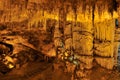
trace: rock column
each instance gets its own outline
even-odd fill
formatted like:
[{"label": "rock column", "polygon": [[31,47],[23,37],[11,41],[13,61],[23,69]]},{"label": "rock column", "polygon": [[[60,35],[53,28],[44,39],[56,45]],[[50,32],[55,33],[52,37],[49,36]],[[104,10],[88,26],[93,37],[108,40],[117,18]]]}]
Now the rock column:
[{"label": "rock column", "polygon": [[[115,28],[115,17],[117,17],[113,15],[115,15],[115,12],[110,13],[109,11],[108,13],[108,8],[109,10],[108,6],[107,6],[103,4],[100,4],[102,5],[104,6],[102,7],[99,6],[101,5],[99,4],[96,4],[96,6],[94,14],[95,15],[94,22],[94,56],[96,57],[94,57],[98,64],[99,64],[103,67],[107,68],[108,69],[112,69],[114,65],[114,44]],[[100,8],[102,11],[100,14]]]}]

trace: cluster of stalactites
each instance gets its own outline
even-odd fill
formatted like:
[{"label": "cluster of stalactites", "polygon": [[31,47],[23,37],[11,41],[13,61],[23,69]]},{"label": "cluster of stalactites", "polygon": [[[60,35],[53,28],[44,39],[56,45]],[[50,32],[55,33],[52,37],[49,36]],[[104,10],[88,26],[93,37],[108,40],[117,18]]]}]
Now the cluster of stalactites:
[{"label": "cluster of stalactites", "polygon": [[41,0],[42,2],[41,1],[41,5],[45,5],[43,7],[49,10],[49,9],[52,10],[56,7],[60,8],[64,6],[73,6],[71,7],[75,10],[73,11],[77,11],[77,8],[80,6],[82,6],[83,13],[84,11],[85,13],[86,9],[87,6],[95,8],[93,7],[97,6],[99,9],[100,14],[102,11],[106,10],[112,14],[114,10],[115,12],[117,9],[117,1],[115,0],[51,0],[53,1],[49,0],[43,0],[45,1],[42,0]]},{"label": "cluster of stalactites", "polygon": [[[10,0],[5,1],[7,0],[4,1],[2,0],[0,2],[3,6],[3,3],[8,3],[9,1],[10,5],[14,4],[18,5],[16,4],[20,5],[19,4],[27,3],[25,4],[31,3],[40,4],[42,8],[46,9],[47,10],[54,10],[56,7],[59,8],[63,7],[65,5],[66,6],[70,6],[70,4],[73,8],[73,9],[77,9],[78,6],[82,6],[84,8],[82,9],[84,13],[86,11],[86,7],[89,6],[91,7],[91,5],[94,9],[94,5],[97,5],[98,6],[100,11],[99,11],[100,13],[102,9],[102,12],[105,8],[106,9],[110,12],[112,13],[114,10],[117,10],[117,1],[115,0],[14,0],[16,1]],[[76,11],[78,10],[74,10]]]}]

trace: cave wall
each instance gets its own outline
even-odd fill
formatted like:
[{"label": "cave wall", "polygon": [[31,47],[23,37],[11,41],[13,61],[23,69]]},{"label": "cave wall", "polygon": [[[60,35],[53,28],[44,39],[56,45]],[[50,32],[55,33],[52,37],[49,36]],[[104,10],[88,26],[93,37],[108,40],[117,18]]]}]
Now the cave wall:
[{"label": "cave wall", "polygon": [[[117,59],[116,55],[118,54],[118,50],[116,50],[118,43],[115,42],[115,29],[116,31],[115,19],[118,18],[118,14],[114,9],[112,12],[111,6],[110,8],[111,3],[105,3],[103,5],[103,1],[99,1],[99,0],[98,1],[91,5],[91,4],[86,2],[86,7],[84,7],[84,5],[77,6],[77,12],[74,11],[74,9],[68,8],[67,18],[66,21],[62,23],[67,23],[65,24],[64,25],[64,33],[61,33],[60,32],[57,27],[57,29],[58,33],[57,33],[58,36],[56,37],[55,38],[55,44],[60,43],[55,47],[61,47],[60,51],[57,52],[63,54],[58,54],[58,56],[65,60],[65,59],[69,59],[69,57],[76,56],[79,61],[83,62],[84,63],[80,63],[80,70],[81,68],[81,66],[85,66],[82,68],[86,68],[88,69],[92,68],[94,59],[99,65],[108,69],[112,69],[115,64],[116,61],[117,63]],[[63,36],[60,36],[61,34],[65,35],[63,40]],[[68,11],[71,10],[70,12]],[[117,51],[116,53],[114,52]],[[107,4],[107,6],[105,5]],[[73,60],[74,62],[74,59]],[[59,35],[58,34],[59,33]]]}]

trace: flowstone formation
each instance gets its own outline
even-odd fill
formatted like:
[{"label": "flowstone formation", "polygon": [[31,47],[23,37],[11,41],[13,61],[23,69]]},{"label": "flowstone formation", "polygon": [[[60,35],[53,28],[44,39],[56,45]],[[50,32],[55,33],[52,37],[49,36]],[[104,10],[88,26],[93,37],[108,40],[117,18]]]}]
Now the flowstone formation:
[{"label": "flowstone formation", "polygon": [[[83,79],[83,80],[87,77],[86,76],[90,74],[89,71],[90,70],[97,66],[102,67],[106,69],[111,70],[118,64],[118,48],[120,40],[120,29],[119,25],[120,17],[119,19],[120,13],[119,0],[15,0],[17,1],[9,0],[0,0],[0,23],[9,26],[14,30],[14,26],[21,27],[21,29],[31,31],[37,29],[41,31],[39,32],[45,34],[50,35],[46,37],[50,40],[43,40],[43,42],[51,45],[48,45],[44,47],[41,47],[40,43],[40,41],[42,45],[42,39],[41,37],[39,38],[35,36],[36,41],[32,41],[32,37],[30,37],[31,43],[35,42],[39,42],[32,45],[27,42],[30,41],[26,39],[26,41],[22,40],[23,38],[22,36],[17,43],[24,43],[22,44],[28,43],[27,46],[37,51],[44,49],[43,53],[48,56],[51,57],[56,57],[54,65],[54,69],[59,69],[59,65],[63,67],[63,71],[66,73],[70,73],[71,75],[71,80],[79,79]],[[20,51],[15,48],[13,53],[15,53],[14,51]],[[45,48],[50,46],[50,50]],[[16,47],[20,47],[15,44],[14,45]],[[0,34],[2,35],[2,31]],[[35,32],[38,34],[40,33]]]},{"label": "flowstone formation", "polygon": [[[57,26],[55,26],[55,36],[54,42],[55,40],[55,45],[57,48],[58,55],[58,59],[60,59],[66,62],[64,62],[66,66],[65,72],[70,72],[73,74],[71,79],[80,78],[80,79],[83,78],[89,74],[87,71],[88,70],[93,68],[96,64],[107,69],[114,69],[112,68],[116,65],[117,61],[118,50],[115,49],[118,49],[119,41],[115,39],[119,39],[119,36],[117,36],[119,33],[118,28],[119,30],[118,22],[116,21],[118,17],[116,5],[117,5],[116,2],[113,1],[107,2],[98,0],[94,1],[89,1],[89,0],[85,2],[84,1],[82,6],[80,5],[74,4],[74,7],[71,3],[67,8],[68,12],[66,14],[66,6],[64,11],[62,12],[66,15],[66,19],[64,16],[63,28],[63,32],[62,32],[60,27],[61,23],[59,23],[59,27]],[[110,5],[113,3],[115,5]],[[82,3],[82,2],[83,1],[79,2]]]}]

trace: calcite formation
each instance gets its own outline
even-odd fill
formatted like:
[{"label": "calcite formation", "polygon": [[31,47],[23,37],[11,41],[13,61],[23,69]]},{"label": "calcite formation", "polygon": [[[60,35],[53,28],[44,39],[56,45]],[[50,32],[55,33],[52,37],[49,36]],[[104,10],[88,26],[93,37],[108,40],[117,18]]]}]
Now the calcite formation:
[{"label": "calcite formation", "polygon": [[[78,72],[80,70],[90,69],[94,66],[93,63],[95,62],[101,66],[111,70],[117,61],[118,48],[120,39],[119,36],[120,32],[120,28],[119,25],[116,25],[116,18],[119,22],[120,11],[119,7],[116,5],[119,5],[119,1],[113,0],[15,0],[17,1],[9,0],[0,0],[0,23],[8,25],[14,27],[14,23],[21,24],[20,26],[21,28],[24,26],[29,30],[36,28],[43,30],[52,34],[54,45],[57,53],[56,57],[61,61],[61,60],[65,62],[66,66],[66,71],[70,72],[72,69],[71,73],[75,72],[77,76],[83,75],[82,72]],[[77,72],[76,69],[76,68],[78,68]],[[54,49],[53,52],[55,52]]]}]

